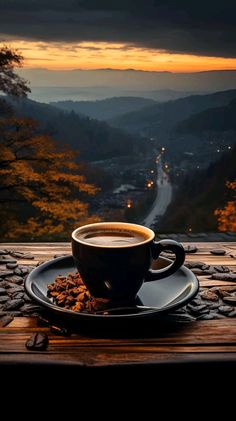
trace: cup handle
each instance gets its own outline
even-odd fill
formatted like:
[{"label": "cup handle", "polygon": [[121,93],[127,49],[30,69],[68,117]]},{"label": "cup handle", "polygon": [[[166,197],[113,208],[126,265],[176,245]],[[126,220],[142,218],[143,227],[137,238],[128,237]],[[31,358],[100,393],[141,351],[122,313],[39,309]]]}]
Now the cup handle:
[{"label": "cup handle", "polygon": [[179,243],[173,240],[162,240],[158,242],[153,242],[152,249],[152,256],[155,261],[158,258],[161,252],[166,251],[172,251],[175,255],[175,259],[171,265],[166,268],[155,270],[150,269],[148,272],[144,282],[148,282],[160,279],[167,277],[171,275],[175,272],[183,265],[185,258],[185,252],[183,246]]}]

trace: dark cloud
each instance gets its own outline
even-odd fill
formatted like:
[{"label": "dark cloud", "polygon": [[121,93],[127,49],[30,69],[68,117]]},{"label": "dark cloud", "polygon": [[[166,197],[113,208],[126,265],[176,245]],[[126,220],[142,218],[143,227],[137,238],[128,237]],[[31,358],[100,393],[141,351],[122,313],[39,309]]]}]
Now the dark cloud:
[{"label": "dark cloud", "polygon": [[118,1],[104,0],[0,0],[0,30],[2,37],[9,36],[48,41],[104,41],[119,42],[157,49],[163,49],[173,52],[187,53],[227,57],[236,57],[236,2],[228,0],[220,2],[207,0],[192,1],[188,0],[173,1],[169,0],[122,0]]}]

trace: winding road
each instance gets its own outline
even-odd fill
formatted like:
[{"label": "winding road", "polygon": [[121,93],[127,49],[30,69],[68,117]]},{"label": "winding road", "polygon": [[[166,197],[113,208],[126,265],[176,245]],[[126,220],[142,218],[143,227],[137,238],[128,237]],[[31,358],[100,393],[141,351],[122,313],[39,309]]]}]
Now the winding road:
[{"label": "winding road", "polygon": [[163,169],[161,159],[157,164],[157,178],[156,182],[157,186],[157,195],[155,200],[148,214],[143,222],[144,226],[151,227],[154,222],[159,218],[157,217],[163,216],[167,208],[171,201],[172,195],[172,187],[169,181],[168,175]]}]

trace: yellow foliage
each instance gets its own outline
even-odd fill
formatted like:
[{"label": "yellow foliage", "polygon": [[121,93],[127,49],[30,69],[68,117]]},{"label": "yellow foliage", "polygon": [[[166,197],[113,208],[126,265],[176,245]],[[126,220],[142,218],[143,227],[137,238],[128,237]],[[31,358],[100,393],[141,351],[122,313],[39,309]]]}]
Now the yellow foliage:
[{"label": "yellow foliage", "polygon": [[[76,153],[67,148],[57,151],[55,142],[48,135],[37,134],[37,123],[31,119],[13,117],[5,120],[0,119],[0,216],[5,218],[5,235],[12,239],[22,237],[39,238],[47,235],[51,236],[64,233],[68,235],[72,229],[79,224],[100,220],[99,218],[89,215],[88,204],[84,202],[86,195],[95,195],[98,189],[93,185],[87,183],[85,177],[80,172],[80,168],[76,160]],[[18,206],[23,209],[27,216],[21,215],[17,216]]]},{"label": "yellow foliage", "polygon": [[[218,222],[218,227],[220,231],[232,231],[232,232],[236,231],[236,200],[232,200],[227,202],[227,203],[223,209],[218,209],[213,213],[217,216]],[[232,182],[227,182],[226,185],[230,190],[236,191],[236,181]]]}]

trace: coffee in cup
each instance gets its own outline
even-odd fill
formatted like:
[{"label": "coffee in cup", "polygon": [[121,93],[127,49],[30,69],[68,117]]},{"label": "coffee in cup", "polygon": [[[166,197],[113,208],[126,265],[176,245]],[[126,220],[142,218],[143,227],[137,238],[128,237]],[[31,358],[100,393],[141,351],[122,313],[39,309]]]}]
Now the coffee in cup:
[{"label": "coffee in cup", "polygon": [[[72,252],[76,266],[80,273],[87,288],[94,297],[120,301],[129,301],[135,298],[139,290],[144,282],[156,280],[169,276],[179,269],[184,262],[185,255],[183,247],[175,241],[171,240],[162,240],[158,242],[154,241],[155,234],[152,230],[144,226],[129,223],[117,222],[103,222],[83,226],[73,231],[72,236]],[[166,268],[158,270],[151,270],[152,260],[158,258],[161,252],[166,250],[171,251],[175,254],[175,259],[173,263]]]}]

